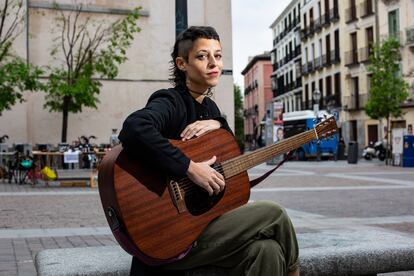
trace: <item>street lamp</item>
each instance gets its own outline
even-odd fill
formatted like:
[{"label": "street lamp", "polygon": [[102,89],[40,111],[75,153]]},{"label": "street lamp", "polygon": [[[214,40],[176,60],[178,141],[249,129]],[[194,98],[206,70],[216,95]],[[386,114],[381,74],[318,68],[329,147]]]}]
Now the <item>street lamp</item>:
[{"label": "street lamp", "polygon": [[[321,93],[319,89],[317,89],[313,91],[313,95],[312,96],[314,101],[313,110],[314,108],[315,122],[315,126],[318,122],[319,124],[319,104],[321,97]],[[318,138],[317,143],[317,161],[319,161],[321,160],[320,155],[320,142]]]}]

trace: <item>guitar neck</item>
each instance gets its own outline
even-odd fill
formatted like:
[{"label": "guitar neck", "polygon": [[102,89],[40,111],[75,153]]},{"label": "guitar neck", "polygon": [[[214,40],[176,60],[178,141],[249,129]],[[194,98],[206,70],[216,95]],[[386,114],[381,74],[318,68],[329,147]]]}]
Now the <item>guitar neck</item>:
[{"label": "guitar neck", "polygon": [[277,143],[270,145],[249,153],[242,155],[236,157],[225,161],[221,163],[222,168],[226,179],[236,175],[264,162],[275,156],[286,153],[295,149],[306,143],[318,138],[315,129],[312,129],[283,140]]}]

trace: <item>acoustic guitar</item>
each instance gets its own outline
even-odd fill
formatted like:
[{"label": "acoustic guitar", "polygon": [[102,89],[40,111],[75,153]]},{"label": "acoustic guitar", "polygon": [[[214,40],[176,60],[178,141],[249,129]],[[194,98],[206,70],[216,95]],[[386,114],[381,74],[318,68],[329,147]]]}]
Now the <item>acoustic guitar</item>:
[{"label": "acoustic guitar", "polygon": [[103,159],[99,168],[99,191],[104,211],[111,230],[118,242],[125,251],[137,257],[146,264],[153,265],[171,262],[185,255],[200,234],[213,219],[228,211],[247,203],[250,195],[250,185],[247,170],[275,156],[289,152],[310,141],[327,137],[337,132],[336,120],[332,116],[314,127],[315,128],[286,139],[272,145],[241,155],[238,145],[233,136],[224,129],[215,130],[204,135],[187,141],[169,140],[195,162],[205,161],[213,156],[217,156],[217,161],[214,168],[224,176],[226,184],[225,189],[217,195],[209,196],[207,192],[186,178],[174,181],[160,171],[143,160],[133,157],[122,149],[121,145],[114,147]]}]

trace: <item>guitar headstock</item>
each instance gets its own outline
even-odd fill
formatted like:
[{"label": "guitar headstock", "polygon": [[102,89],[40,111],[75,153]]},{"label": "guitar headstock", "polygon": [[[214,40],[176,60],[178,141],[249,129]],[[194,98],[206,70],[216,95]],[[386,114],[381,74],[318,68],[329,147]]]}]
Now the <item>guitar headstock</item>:
[{"label": "guitar headstock", "polygon": [[328,118],[319,123],[315,126],[315,130],[319,139],[324,138],[326,138],[333,135],[338,132],[337,124],[334,116],[332,116]]}]

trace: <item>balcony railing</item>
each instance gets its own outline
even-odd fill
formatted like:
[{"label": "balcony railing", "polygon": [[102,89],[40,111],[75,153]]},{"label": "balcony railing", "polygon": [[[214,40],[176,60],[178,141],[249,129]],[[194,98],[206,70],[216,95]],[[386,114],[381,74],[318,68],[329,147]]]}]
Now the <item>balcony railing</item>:
[{"label": "balcony railing", "polygon": [[313,61],[311,61],[307,63],[308,68],[308,72],[311,73],[315,70],[314,66]]},{"label": "balcony railing", "polygon": [[355,5],[353,5],[349,8],[345,10],[346,13],[345,20],[346,23],[350,23],[356,20],[357,20],[357,10]]},{"label": "balcony railing", "polygon": [[412,47],[410,46],[414,46],[414,26],[409,26],[411,27],[407,27],[405,31],[406,37],[406,45]]},{"label": "balcony railing", "polygon": [[349,51],[345,53],[345,64],[346,66],[350,66],[353,65],[358,64],[358,53],[357,49],[356,49]]},{"label": "balcony railing", "polygon": [[330,21],[334,22],[339,20],[340,16],[339,15],[338,7],[336,6],[331,9],[330,10],[329,17]]},{"label": "balcony railing", "polygon": [[299,57],[297,56],[301,55],[301,46],[299,45],[295,47],[294,54],[294,58]]},{"label": "balcony railing", "polygon": [[322,62],[323,66],[327,66],[331,65],[331,52],[330,51],[326,53],[328,54],[323,55],[322,58]]},{"label": "balcony railing", "polygon": [[373,49],[374,48],[370,47],[359,48],[359,61],[361,62],[365,62],[369,61],[370,56],[373,54]]},{"label": "balcony railing", "polygon": [[375,13],[374,11],[373,0],[364,0],[364,2],[360,4],[361,17],[366,17],[374,14]]},{"label": "balcony railing", "polygon": [[308,68],[307,63],[303,64],[302,65],[302,75],[307,75],[308,73]]},{"label": "balcony railing", "polygon": [[323,100],[323,105],[327,107],[328,108],[332,108],[341,107],[341,91],[335,91],[335,94],[333,95],[326,96]]},{"label": "balcony railing", "polygon": [[344,109],[347,110],[360,110],[365,107],[366,104],[368,100],[368,94],[362,94],[354,93],[353,95],[344,97]]},{"label": "balcony railing", "polygon": [[308,37],[308,29],[306,25],[302,30],[301,28],[300,35],[301,33],[301,38],[302,40],[306,40]]},{"label": "balcony railing", "polygon": [[315,57],[314,62],[313,60],[315,70],[317,70],[322,69],[323,65],[322,62],[322,58],[321,56],[316,58]]},{"label": "balcony railing", "polygon": [[322,30],[322,26],[323,26],[321,22],[322,20],[320,16],[319,18],[317,18],[314,22],[315,26],[314,24],[314,31],[317,32],[321,31]]},{"label": "balcony railing", "polygon": [[339,50],[332,50],[330,54],[331,65],[332,64],[336,64],[340,62],[340,54]]},{"label": "balcony railing", "polygon": [[392,37],[393,38],[400,42],[401,45],[403,45],[403,41],[402,40],[403,36],[403,32],[401,31],[394,31],[394,32],[386,34],[381,35],[380,39],[383,40],[385,40]]},{"label": "balcony railing", "polygon": [[308,28],[308,36],[313,36],[313,35],[315,31],[315,22],[313,21],[311,21]]},{"label": "balcony railing", "polygon": [[329,12],[327,13],[322,15],[321,18],[321,25],[324,27],[328,26],[330,23],[330,21]]}]

